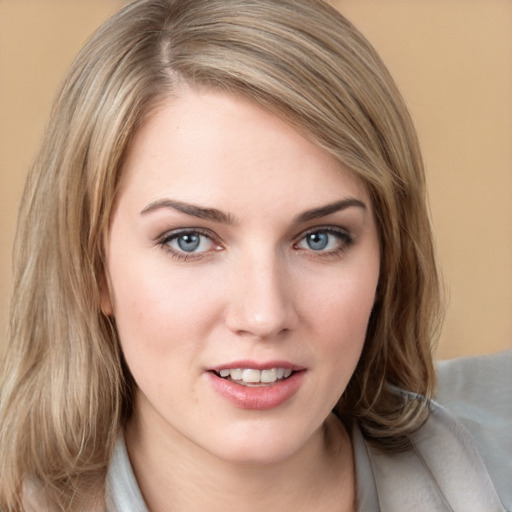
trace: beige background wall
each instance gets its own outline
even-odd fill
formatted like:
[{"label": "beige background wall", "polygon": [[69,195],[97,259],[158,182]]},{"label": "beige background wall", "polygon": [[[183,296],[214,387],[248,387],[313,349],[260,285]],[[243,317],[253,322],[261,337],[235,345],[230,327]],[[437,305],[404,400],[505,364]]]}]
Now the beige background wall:
[{"label": "beige background wall", "polygon": [[[448,314],[438,352],[439,357],[491,352],[512,346],[512,2],[508,0],[332,0],[363,32],[376,47],[390,68],[409,105],[418,128],[428,170],[433,220],[449,298]],[[55,89],[73,56],[94,28],[121,4],[121,0],[0,0],[0,332],[4,332],[10,280],[10,254],[17,206],[26,170],[34,154]]]}]

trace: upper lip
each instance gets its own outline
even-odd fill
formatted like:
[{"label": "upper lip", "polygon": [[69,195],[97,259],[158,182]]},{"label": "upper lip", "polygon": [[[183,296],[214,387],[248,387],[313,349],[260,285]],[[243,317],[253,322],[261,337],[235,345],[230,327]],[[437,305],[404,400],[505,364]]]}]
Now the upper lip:
[{"label": "upper lip", "polygon": [[217,365],[207,368],[207,371],[219,371],[223,369],[235,369],[239,368],[263,370],[275,368],[281,368],[290,369],[293,371],[300,371],[305,369],[305,367],[285,360],[257,361],[251,360],[239,360]]}]

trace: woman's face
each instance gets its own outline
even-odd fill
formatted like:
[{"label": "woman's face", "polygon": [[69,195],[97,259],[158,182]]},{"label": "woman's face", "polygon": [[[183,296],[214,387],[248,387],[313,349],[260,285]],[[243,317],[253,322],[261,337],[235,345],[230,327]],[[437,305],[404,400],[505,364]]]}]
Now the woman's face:
[{"label": "woman's face", "polygon": [[103,310],[115,318],[124,355],[137,385],[134,420],[153,442],[173,443],[226,460],[261,463],[281,460],[303,450],[321,434],[321,426],[344,391],[360,356],[379,277],[379,245],[372,207],[365,187],[323,150],[314,145],[273,114],[248,101],[218,92],[186,90],[165,102],[140,127],[130,149],[112,222],[108,248],[107,279],[110,291],[103,294]]}]

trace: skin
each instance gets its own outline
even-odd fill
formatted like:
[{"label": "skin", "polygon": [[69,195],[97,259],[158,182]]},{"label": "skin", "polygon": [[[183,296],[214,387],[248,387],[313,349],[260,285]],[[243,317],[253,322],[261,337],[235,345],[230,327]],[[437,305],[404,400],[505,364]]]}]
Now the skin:
[{"label": "skin", "polygon": [[[117,204],[113,215],[107,253],[107,285],[103,294],[103,311],[115,318],[125,358],[138,386],[133,417],[125,432],[129,454],[145,500],[151,510],[262,510],[262,506],[286,510],[352,510],[354,506],[354,471],[351,444],[342,424],[330,414],[351,377],[361,353],[379,276],[379,243],[370,199],[364,186],[327,153],[302,136],[275,115],[246,100],[217,92],[184,88],[153,111],[135,135],[125,166]],[[303,368],[300,385],[296,393],[281,405],[265,410],[244,409],[233,404],[212,387],[210,368],[248,359],[259,362],[286,360]],[[183,229],[190,236],[198,233],[200,244],[188,253],[183,248]],[[223,212],[203,219],[183,204]],[[345,207],[331,212],[317,209],[342,201]]]}]

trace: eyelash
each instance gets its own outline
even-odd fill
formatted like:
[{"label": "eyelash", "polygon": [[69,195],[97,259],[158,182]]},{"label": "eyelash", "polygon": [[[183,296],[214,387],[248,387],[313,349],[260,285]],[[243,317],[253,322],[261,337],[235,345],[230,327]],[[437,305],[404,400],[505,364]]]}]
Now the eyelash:
[{"label": "eyelash", "polygon": [[197,235],[209,239],[215,248],[214,251],[219,250],[220,243],[218,241],[217,237],[214,236],[212,232],[198,228],[192,229],[182,229],[168,233],[159,239],[158,244],[174,258],[180,261],[185,261],[196,260],[204,256],[211,251],[193,252],[179,251],[170,246],[170,243],[182,236],[187,235]]},{"label": "eyelash", "polygon": [[[303,250],[309,253],[313,257],[324,258],[335,257],[340,255],[346,251],[354,242],[354,238],[346,229],[329,226],[324,227],[315,227],[301,234],[299,240],[293,246],[298,250]],[[316,251],[313,249],[302,249],[297,246],[309,236],[314,235],[325,234],[332,235],[337,238],[338,243],[336,248],[329,250],[320,250]]]},{"label": "eyelash", "polygon": [[[202,258],[209,253],[222,250],[221,245],[216,236],[212,232],[198,228],[190,229],[187,228],[167,233],[158,240],[158,245],[168,252],[172,257],[180,261],[185,261],[196,260]],[[326,227],[315,227],[301,234],[293,245],[294,249],[310,253],[312,257],[326,258],[339,256],[350,247],[354,242],[354,237],[345,229],[328,226]],[[208,250],[199,252],[189,252],[177,250],[169,245],[171,242],[184,235],[194,235],[207,238],[214,247],[213,251]],[[326,234],[335,236],[339,242],[338,247],[330,250],[319,250],[300,248],[299,244],[304,241],[307,237],[316,234]]]}]

